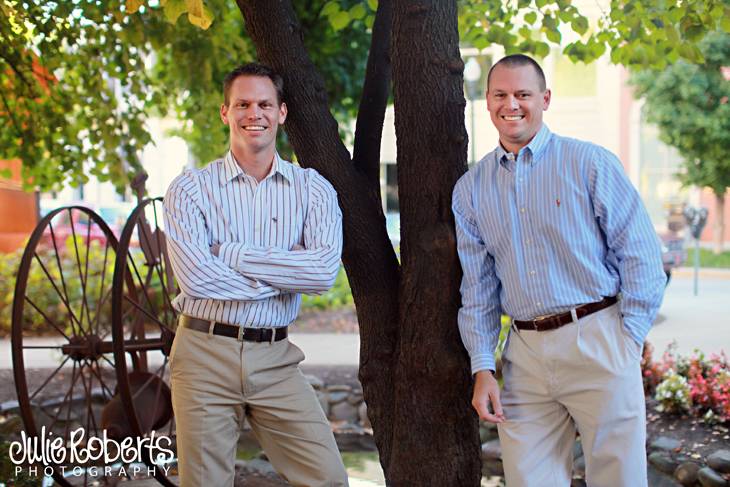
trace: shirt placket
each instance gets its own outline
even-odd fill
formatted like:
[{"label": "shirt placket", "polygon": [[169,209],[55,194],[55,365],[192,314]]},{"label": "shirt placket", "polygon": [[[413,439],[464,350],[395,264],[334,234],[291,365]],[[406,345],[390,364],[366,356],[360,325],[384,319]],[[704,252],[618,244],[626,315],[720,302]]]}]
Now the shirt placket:
[{"label": "shirt placket", "polygon": [[527,303],[528,308],[540,309],[543,305],[540,295],[539,275],[540,267],[536,257],[535,247],[537,243],[534,228],[535,220],[532,213],[537,210],[528,203],[532,200],[530,192],[536,190],[530,186],[530,176],[533,168],[531,154],[528,150],[524,150],[519,153],[516,163],[516,170],[517,174],[516,185],[519,189],[518,200],[520,216],[521,242],[524,261],[524,272],[521,279],[526,285],[531,302]]}]

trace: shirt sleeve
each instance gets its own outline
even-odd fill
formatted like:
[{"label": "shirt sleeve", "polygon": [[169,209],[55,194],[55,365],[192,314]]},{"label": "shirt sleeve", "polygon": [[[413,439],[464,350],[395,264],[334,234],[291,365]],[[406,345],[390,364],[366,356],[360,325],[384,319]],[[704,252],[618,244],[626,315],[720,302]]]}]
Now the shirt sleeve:
[{"label": "shirt sleeve", "polygon": [[192,298],[243,301],[263,300],[280,294],[280,291],[255,279],[239,274],[212,255],[204,214],[200,207],[201,201],[197,184],[192,173],[186,172],[173,181],[167,191],[164,200],[164,217],[166,241],[170,254],[171,263],[177,282],[184,294]]},{"label": "shirt sleeve", "polygon": [[219,255],[222,261],[238,272],[250,278],[262,281],[282,291],[312,294],[322,294],[332,287],[338,274],[342,249],[342,217],[335,190],[322,176],[311,169],[310,194],[303,230],[303,250],[290,250],[272,247],[268,248],[253,247],[237,242],[225,242],[221,244]]},{"label": "shirt sleeve", "polygon": [[598,148],[590,180],[594,209],[600,227],[605,234],[608,249],[614,254],[620,281],[620,291],[622,296],[620,307],[626,328],[637,343],[642,344],[655,319],[663,297],[666,280],[662,265],[660,242],[639,194],[627,177],[619,160],[609,151]]},{"label": "shirt sleeve", "polygon": [[471,358],[471,369],[473,374],[483,370],[495,370],[495,359],[494,354],[498,341],[500,329],[501,306],[499,300],[501,284],[496,275],[494,258],[488,252],[476,223],[472,201],[470,180],[466,179],[466,175],[457,184],[454,190],[452,201],[452,209],[454,214],[457,240],[457,248],[463,274],[460,290],[463,303],[458,314],[458,324],[461,338]]}]

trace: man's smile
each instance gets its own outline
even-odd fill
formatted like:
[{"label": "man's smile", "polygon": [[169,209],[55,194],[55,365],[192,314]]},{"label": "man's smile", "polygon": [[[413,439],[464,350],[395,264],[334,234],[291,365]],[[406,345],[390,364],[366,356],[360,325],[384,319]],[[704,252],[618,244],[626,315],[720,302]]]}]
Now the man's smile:
[{"label": "man's smile", "polygon": [[500,117],[504,120],[509,121],[518,121],[524,119],[524,115],[503,115]]},{"label": "man's smile", "polygon": [[242,128],[247,131],[263,131],[267,128],[266,127],[261,125],[244,125]]}]

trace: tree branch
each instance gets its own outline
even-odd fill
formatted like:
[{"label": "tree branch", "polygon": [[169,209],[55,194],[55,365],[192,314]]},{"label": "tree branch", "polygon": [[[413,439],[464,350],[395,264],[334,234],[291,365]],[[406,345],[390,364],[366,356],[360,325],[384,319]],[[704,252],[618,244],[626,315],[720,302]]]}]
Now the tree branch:
[{"label": "tree branch", "polygon": [[380,0],[378,6],[372,32],[371,44],[356,125],[353,156],[353,162],[357,170],[366,176],[369,181],[377,182],[379,191],[380,161],[380,155],[383,124],[390,90],[391,76],[390,49],[392,14],[392,0]]}]

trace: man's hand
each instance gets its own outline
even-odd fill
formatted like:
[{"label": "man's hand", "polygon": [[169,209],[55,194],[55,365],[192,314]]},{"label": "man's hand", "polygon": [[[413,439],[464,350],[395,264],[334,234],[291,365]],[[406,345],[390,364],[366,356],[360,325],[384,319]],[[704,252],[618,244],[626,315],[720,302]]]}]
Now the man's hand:
[{"label": "man's hand", "polygon": [[215,256],[218,257],[220,249],[220,244],[215,244],[210,247],[210,249],[211,253]]},{"label": "man's hand", "polygon": [[[506,420],[501,406],[499,385],[497,381],[489,370],[483,370],[476,373],[472,404],[481,419],[493,423],[501,423]],[[491,404],[494,412],[493,414],[489,413],[488,405]]]}]

